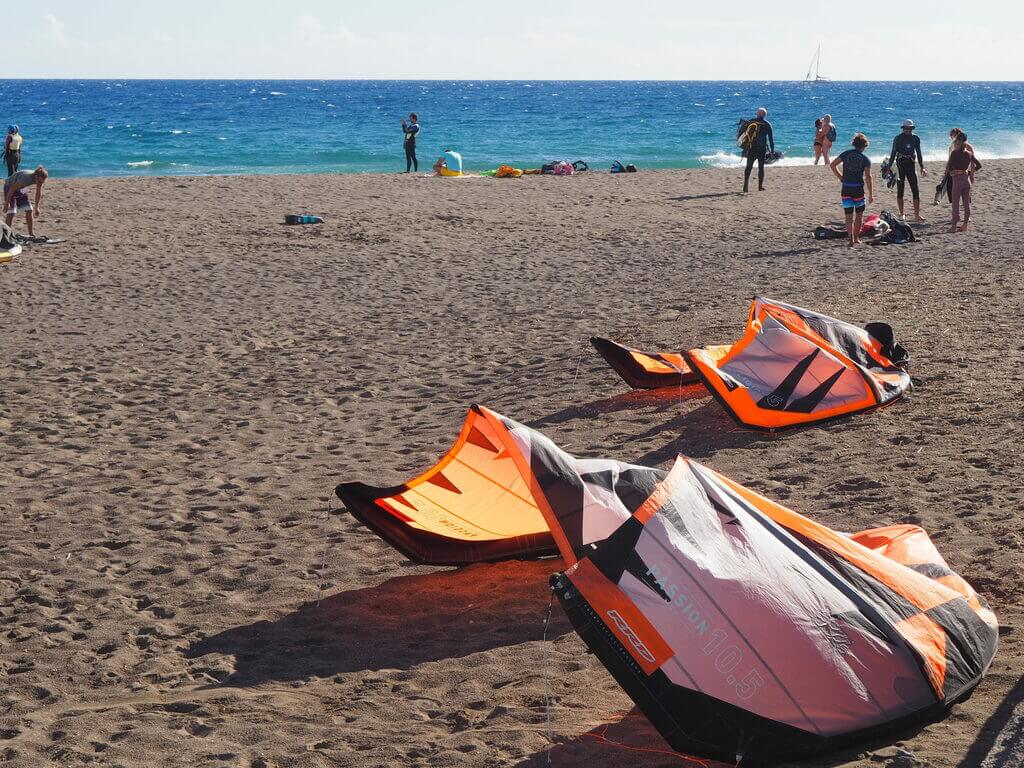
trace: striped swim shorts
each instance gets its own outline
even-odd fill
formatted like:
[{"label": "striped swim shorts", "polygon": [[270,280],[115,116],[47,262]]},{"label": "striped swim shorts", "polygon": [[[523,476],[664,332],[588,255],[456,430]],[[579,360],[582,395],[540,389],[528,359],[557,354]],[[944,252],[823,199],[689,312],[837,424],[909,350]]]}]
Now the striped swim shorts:
[{"label": "striped swim shorts", "polygon": [[865,190],[864,185],[850,185],[844,184],[842,188],[842,203],[844,210],[862,211],[865,207]]}]

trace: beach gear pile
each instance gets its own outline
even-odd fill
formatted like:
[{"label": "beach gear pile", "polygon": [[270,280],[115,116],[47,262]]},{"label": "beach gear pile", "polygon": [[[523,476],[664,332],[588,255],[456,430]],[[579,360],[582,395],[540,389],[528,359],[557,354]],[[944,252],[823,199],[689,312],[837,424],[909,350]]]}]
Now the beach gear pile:
[{"label": "beach gear pile", "polygon": [[[337,485],[336,494],[355,518],[414,563],[456,567],[515,558],[561,556],[563,568],[551,577],[551,587],[578,634],[675,751],[747,766],[807,757],[917,723],[939,719],[977,686],[994,658],[998,641],[997,618],[970,585],[949,567],[925,531],[914,525],[892,525],[846,534],[827,527],[681,455],[668,470],[600,458],[581,459],[564,452],[545,435],[482,406],[473,405],[452,448],[428,470],[398,486],[379,487],[351,481]],[[742,338],[733,344],[700,347],[679,353],[647,353],[596,337],[593,345],[633,388],[703,383],[739,425],[771,430],[826,421],[893,403],[909,390],[908,355],[886,323],[859,326],[782,302],[755,297]]]},{"label": "beach gear pile", "polygon": [[[918,241],[911,226],[887,210],[883,210],[880,214],[870,214],[863,219],[860,234],[869,245],[899,245]],[[847,239],[845,224],[831,224],[817,227],[812,232],[813,237],[817,240]]]},{"label": "beach gear pile", "polygon": [[562,160],[558,160],[544,164],[540,168],[526,169],[518,169],[504,163],[494,170],[482,171],[480,175],[496,178],[518,178],[524,175],[548,175],[565,176],[572,175],[589,170],[588,165],[584,160],[578,160],[572,163]]},{"label": "beach gear pile", "polygon": [[335,489],[349,512],[414,562],[447,566],[558,553],[565,568],[552,577],[552,587],[577,632],[675,751],[749,765],[820,753],[909,724],[939,718],[974,689],[994,657],[998,636],[996,617],[965,580],[950,569],[924,530],[912,525],[885,526],[845,536],[682,456],[668,471],[606,459],[575,459],[540,433],[479,405],[472,407],[452,450],[430,469],[399,487],[381,488],[346,482]]},{"label": "beach gear pile", "polygon": [[[863,218],[859,235],[863,238],[873,239],[882,237],[890,231],[890,226],[877,214],[869,214]],[[813,232],[813,237],[817,240],[846,239],[848,235],[844,224],[831,224],[817,227]]]}]

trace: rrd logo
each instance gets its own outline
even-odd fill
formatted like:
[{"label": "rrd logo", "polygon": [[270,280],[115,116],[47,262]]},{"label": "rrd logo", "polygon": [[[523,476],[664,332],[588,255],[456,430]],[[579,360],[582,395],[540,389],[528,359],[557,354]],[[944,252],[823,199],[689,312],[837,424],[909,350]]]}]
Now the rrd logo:
[{"label": "rrd logo", "polygon": [[634,631],[616,610],[607,610],[607,616],[614,622],[616,626],[627,638],[636,650],[644,660],[650,663],[656,663],[656,658],[647,648]]}]

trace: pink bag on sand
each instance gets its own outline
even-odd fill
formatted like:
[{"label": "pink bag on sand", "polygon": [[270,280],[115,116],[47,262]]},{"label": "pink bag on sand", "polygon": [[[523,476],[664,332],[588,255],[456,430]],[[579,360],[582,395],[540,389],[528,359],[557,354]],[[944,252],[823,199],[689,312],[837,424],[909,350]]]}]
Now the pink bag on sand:
[{"label": "pink bag on sand", "polygon": [[572,175],[574,172],[574,168],[572,164],[565,161],[560,162],[555,164],[554,169],[554,175]]}]

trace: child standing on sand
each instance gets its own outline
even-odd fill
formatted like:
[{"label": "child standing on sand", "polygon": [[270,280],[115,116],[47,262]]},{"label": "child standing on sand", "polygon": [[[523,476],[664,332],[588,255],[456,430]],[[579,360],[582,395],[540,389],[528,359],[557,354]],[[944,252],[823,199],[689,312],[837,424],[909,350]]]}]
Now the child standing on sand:
[{"label": "child standing on sand", "polygon": [[[870,159],[863,153],[869,143],[867,137],[862,133],[857,133],[852,140],[853,149],[847,150],[830,163],[831,171],[842,181],[841,196],[846,223],[849,245],[854,246],[860,242],[859,238],[865,204],[865,185],[867,190],[869,204],[873,202],[873,191],[870,170]],[[837,169],[841,164],[842,172]]]}]

